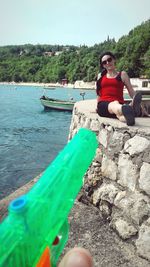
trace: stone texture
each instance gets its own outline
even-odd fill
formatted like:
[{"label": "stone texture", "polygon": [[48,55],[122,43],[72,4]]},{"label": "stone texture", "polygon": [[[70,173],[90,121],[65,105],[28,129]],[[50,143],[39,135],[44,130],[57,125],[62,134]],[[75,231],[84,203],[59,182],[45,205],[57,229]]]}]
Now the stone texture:
[{"label": "stone texture", "polygon": [[117,176],[117,171],[118,171],[116,163],[110,159],[106,158],[108,157],[104,155],[102,159],[102,163],[101,170],[103,176],[108,178],[112,180],[116,180]]},{"label": "stone texture", "polygon": [[[96,114],[96,100],[90,100],[86,101],[81,101],[75,104],[75,113],[79,118],[77,127],[83,127],[89,120],[88,127],[96,133],[98,139],[99,145],[96,156],[86,176],[86,185],[83,189],[83,199],[87,199],[86,204],[89,201],[98,207],[105,219],[110,221],[110,225],[114,225],[114,229],[117,231],[121,238],[125,240],[128,239],[128,244],[137,239],[139,230],[142,224],[144,231],[147,231],[147,225],[144,224],[145,220],[149,221],[150,215],[150,196],[149,192],[150,176],[149,172],[150,156],[150,124],[149,118],[136,118],[135,126],[129,126],[115,119],[100,117]],[[88,193],[90,195],[90,199],[86,198]],[[143,245],[146,246],[146,237]],[[98,163],[98,165],[93,163]]]},{"label": "stone texture", "polygon": [[90,125],[90,129],[93,131],[98,132],[99,130],[99,124],[98,120],[92,120]]},{"label": "stone texture", "polygon": [[101,163],[103,155],[102,150],[99,148],[98,148],[96,153],[95,160],[95,161],[100,163],[101,166]]},{"label": "stone texture", "polygon": [[132,162],[128,154],[120,154],[118,162],[118,183],[125,187],[127,187],[132,191],[134,191],[136,188],[137,180],[139,176],[138,167],[134,164]]},{"label": "stone texture", "polygon": [[106,148],[108,145],[108,133],[106,129],[102,129],[102,131],[101,129],[98,135],[98,139],[100,144],[101,144]]},{"label": "stone texture", "polygon": [[123,238],[124,240],[130,238],[132,236],[137,235],[135,234],[139,231],[130,223],[129,223],[126,221],[120,218],[115,222],[114,226],[115,224],[115,228],[118,233],[121,238],[122,236],[122,240]]},{"label": "stone texture", "polygon": [[90,129],[91,121],[89,118],[85,118],[85,120],[83,126],[85,128],[86,128]]},{"label": "stone texture", "polygon": [[125,143],[124,150],[130,154],[131,156],[141,154],[139,153],[146,151],[144,150],[148,149],[148,146],[150,149],[150,141],[143,137],[137,136],[138,135],[134,136],[134,137],[130,139]]},{"label": "stone texture", "polygon": [[102,186],[95,191],[93,195],[93,202],[96,206],[97,204],[100,200],[100,199],[105,200],[112,204],[113,202],[114,204],[114,200],[116,196],[119,191],[117,187],[116,187],[112,184],[102,184]]},{"label": "stone texture", "polygon": [[150,220],[148,221],[142,225],[139,232],[139,236],[136,242],[137,251],[139,255],[146,259],[150,260]]},{"label": "stone texture", "polygon": [[115,206],[122,210],[124,214],[125,215],[132,220],[135,224],[139,225],[145,217],[146,217],[150,216],[150,202],[148,197],[138,192],[132,193],[128,193],[124,191],[124,192],[121,193],[119,192],[114,201]]},{"label": "stone texture", "polygon": [[109,223],[105,220],[103,218],[100,213],[98,209],[90,205],[86,206],[81,203],[77,202],[76,203],[69,217],[70,227],[69,239],[66,247],[64,253],[74,246],[80,246],[89,249],[89,250],[93,256],[94,263],[94,267],[149,267],[150,265],[147,260],[143,259],[136,254],[136,249],[132,243],[127,243],[121,240],[112,228],[110,228]]},{"label": "stone texture", "polygon": [[140,188],[144,191],[149,195],[150,195],[150,164],[144,162],[140,170],[140,175],[139,184]]},{"label": "stone texture", "polygon": [[110,137],[109,143],[109,147],[111,150],[113,154],[118,153],[122,150],[124,143],[124,133],[120,132],[114,131],[113,135]]}]

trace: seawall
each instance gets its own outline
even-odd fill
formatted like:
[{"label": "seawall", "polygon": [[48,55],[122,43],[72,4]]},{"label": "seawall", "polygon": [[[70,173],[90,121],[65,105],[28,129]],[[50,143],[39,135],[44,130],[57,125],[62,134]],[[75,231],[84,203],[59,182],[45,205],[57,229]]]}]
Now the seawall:
[{"label": "seawall", "polygon": [[81,196],[81,200],[91,203],[97,207],[103,215],[110,223],[111,227],[116,231],[122,239],[135,244],[138,255],[150,261],[150,118],[136,118],[136,122],[135,126],[130,127],[116,119],[103,118],[98,116],[95,110],[96,108],[96,100],[79,101],[75,105],[71,122],[69,139],[71,139],[81,126],[82,127],[89,128],[95,132],[97,136],[99,144],[95,158],[85,177],[85,182]]}]

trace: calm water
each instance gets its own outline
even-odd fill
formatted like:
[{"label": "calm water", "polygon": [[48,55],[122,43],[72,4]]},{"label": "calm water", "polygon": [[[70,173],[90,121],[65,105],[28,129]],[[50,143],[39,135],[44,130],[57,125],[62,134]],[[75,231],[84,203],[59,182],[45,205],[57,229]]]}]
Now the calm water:
[{"label": "calm water", "polygon": [[[67,141],[71,119],[72,114],[68,112],[63,112],[53,111],[45,112],[41,104],[39,99],[43,92],[43,88],[40,87],[5,85],[0,85],[0,97],[1,101],[0,108],[0,199],[9,194],[16,189],[29,181],[43,171],[65,145]],[[72,89],[58,88],[54,90],[46,90],[48,96],[63,99],[68,99],[72,97],[76,100],[82,100],[80,93],[83,91]],[[95,92],[91,90],[86,91],[85,99],[95,98]]]}]

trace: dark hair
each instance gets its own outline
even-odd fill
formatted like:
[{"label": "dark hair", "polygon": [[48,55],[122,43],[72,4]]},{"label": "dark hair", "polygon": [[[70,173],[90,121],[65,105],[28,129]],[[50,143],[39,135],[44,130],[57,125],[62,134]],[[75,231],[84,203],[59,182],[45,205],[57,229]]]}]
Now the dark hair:
[{"label": "dark hair", "polygon": [[100,66],[103,70],[102,59],[105,55],[109,55],[111,57],[115,60],[116,59],[115,55],[111,52],[109,51],[105,51],[107,52],[103,52],[100,56]]},{"label": "dark hair", "polygon": [[106,75],[107,71],[103,66],[102,63],[101,59],[102,61],[103,56],[108,55],[114,59],[116,59],[115,55],[111,52],[109,51],[105,51],[107,52],[103,52],[100,56],[100,64],[101,72],[101,76],[98,80],[97,78],[96,87],[96,92],[98,96],[100,93],[101,81],[104,75]]}]

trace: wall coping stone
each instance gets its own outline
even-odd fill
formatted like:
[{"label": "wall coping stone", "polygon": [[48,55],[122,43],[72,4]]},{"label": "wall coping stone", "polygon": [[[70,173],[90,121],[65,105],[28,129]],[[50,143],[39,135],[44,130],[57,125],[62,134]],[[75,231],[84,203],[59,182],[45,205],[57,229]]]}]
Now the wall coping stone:
[{"label": "wall coping stone", "polygon": [[97,103],[96,99],[92,99],[88,100],[84,100],[76,102],[74,107],[74,111],[73,116],[77,111],[75,110],[78,110],[78,112],[84,114],[90,119],[94,119],[99,121],[101,125],[103,123],[104,123],[112,126],[117,128],[121,128],[133,130],[137,133],[139,132],[140,133],[144,132],[147,136],[148,135],[150,134],[150,117],[144,117],[140,118],[140,117],[135,119],[136,122],[134,126],[129,126],[124,123],[119,121],[118,119],[114,119],[110,118],[101,117],[96,113],[96,109]]}]

